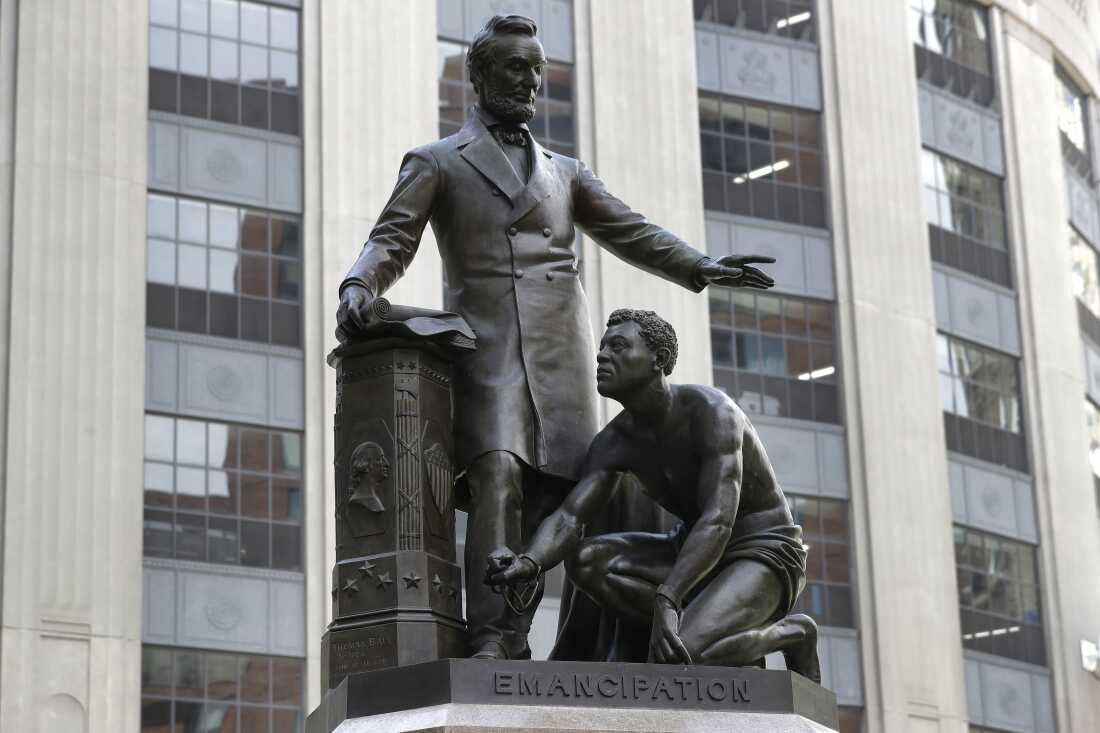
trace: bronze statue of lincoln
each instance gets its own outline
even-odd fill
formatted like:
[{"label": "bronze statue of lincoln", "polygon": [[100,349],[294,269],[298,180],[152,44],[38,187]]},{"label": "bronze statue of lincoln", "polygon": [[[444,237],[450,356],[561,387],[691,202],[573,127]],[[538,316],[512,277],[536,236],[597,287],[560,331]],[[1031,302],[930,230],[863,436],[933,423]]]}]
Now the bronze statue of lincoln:
[{"label": "bronze statue of lincoln", "polygon": [[[523,553],[517,557],[507,546],[490,553],[484,583],[501,588],[529,583],[563,560],[571,580],[596,603],[633,627],[649,632],[648,659],[657,663],[750,666],[773,652],[783,652],[788,668],[820,683],[816,624],[807,615],[790,613],[805,583],[806,549],[761,441],[743,411],[722,391],[705,385],[672,385],[668,381],[678,354],[673,327],[651,311],[621,310],[612,313],[598,351],[597,387],[600,394],[617,400],[625,407],[593,440],[582,478],[563,503],[539,528]],[[620,532],[583,538],[583,530],[622,489],[625,473],[637,480],[629,483],[684,522],[670,533]],[[639,658],[638,650],[616,649],[616,657]]]},{"label": "bronze statue of lincoln", "polygon": [[[465,61],[479,101],[459,133],[412,150],[404,157],[395,189],[341,288],[337,330],[345,336],[362,330],[368,307],[403,274],[416,252],[425,225],[433,226],[444,267],[446,308],[463,316],[477,335],[477,349],[457,364],[454,385],[456,462],[464,483],[458,495],[469,511],[466,551],[467,577],[479,577],[490,551],[501,546],[519,546],[544,517],[556,508],[577,478],[586,450],[598,427],[589,311],[578,274],[574,244],[576,226],[613,254],[646,271],[697,292],[711,284],[767,289],[774,281],[750,264],[775,261],[764,257],[727,257],[714,261],[616,199],[583,163],[541,148],[527,129],[546,62],[533,20],[512,15],[492,17],[474,39]],[[466,607],[473,655],[486,658],[526,658],[530,653],[526,637],[538,599],[519,612],[481,583],[469,583]]]}]

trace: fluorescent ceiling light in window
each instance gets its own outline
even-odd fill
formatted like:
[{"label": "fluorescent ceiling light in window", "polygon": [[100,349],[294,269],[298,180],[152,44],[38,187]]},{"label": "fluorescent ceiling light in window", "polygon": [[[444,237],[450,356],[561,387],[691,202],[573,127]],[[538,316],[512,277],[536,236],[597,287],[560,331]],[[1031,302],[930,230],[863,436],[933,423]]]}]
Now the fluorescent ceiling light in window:
[{"label": "fluorescent ceiling light in window", "polygon": [[777,29],[782,29],[801,23],[808,21],[812,16],[811,12],[808,11],[794,15],[787,18],[778,20],[776,25]]},{"label": "fluorescent ceiling light in window", "polygon": [[790,162],[786,160],[780,160],[773,164],[767,165],[752,171],[745,175],[736,176],[732,181],[736,184],[741,184],[749,180],[755,180],[764,176],[784,170],[790,167]]},{"label": "fluorescent ceiling light in window", "polygon": [[820,379],[835,374],[835,366],[828,366],[810,372],[801,374],[797,376],[797,379],[801,381],[808,381],[812,379]]}]

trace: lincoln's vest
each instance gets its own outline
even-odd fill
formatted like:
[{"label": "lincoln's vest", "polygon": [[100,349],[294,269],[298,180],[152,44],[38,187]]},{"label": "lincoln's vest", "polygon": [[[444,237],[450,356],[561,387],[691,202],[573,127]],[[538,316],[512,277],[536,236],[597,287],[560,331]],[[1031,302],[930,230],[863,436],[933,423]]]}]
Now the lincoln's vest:
[{"label": "lincoln's vest", "polygon": [[580,162],[531,144],[531,173],[526,186],[515,173],[502,148],[476,109],[459,133],[410,151],[404,158],[395,189],[344,283],[360,281],[378,297],[403,274],[417,249],[424,226],[431,222],[445,270],[445,307],[463,316],[477,335],[477,349],[457,364],[454,385],[457,470],[462,471],[479,455],[494,450],[509,451],[536,470],[575,480],[589,444],[597,431],[595,361],[588,307],[577,269],[575,226],[619,257],[646,271],[696,291],[703,289],[696,269],[705,256],[671,233],[651,223],[606,191],[602,182]]}]

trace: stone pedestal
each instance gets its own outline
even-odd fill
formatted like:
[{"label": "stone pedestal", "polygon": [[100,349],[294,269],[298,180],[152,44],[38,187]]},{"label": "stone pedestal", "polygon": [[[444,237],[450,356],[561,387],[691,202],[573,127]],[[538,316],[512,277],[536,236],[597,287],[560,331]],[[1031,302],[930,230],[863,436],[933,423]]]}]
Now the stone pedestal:
[{"label": "stone pedestal", "polygon": [[307,722],[307,733],[406,733],[421,731],[437,733],[507,733],[513,731],[679,731],[721,731],[763,733],[813,733],[837,731],[837,710],[835,694],[789,671],[693,666],[565,662],[496,661],[452,658],[403,668],[350,675],[326,696]]},{"label": "stone pedestal", "polygon": [[340,346],[328,360],[337,370],[337,405],[335,422],[336,562],[332,577],[333,620],[322,640],[322,690],[331,690],[352,673],[465,655],[465,625],[462,614],[461,570],[455,563],[451,370],[451,351],[415,338],[378,338]]}]

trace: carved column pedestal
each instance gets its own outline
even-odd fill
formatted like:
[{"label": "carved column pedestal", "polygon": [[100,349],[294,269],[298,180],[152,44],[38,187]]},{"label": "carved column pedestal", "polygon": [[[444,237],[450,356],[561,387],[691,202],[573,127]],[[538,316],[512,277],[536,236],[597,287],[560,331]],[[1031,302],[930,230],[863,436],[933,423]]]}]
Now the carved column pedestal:
[{"label": "carved column pedestal", "polygon": [[352,673],[465,655],[465,624],[462,614],[461,572],[457,564],[454,531],[451,352],[426,342],[400,337],[348,343],[335,350],[328,360],[337,370],[337,403],[335,423],[336,561],[332,578],[333,621],[322,639],[322,690],[331,690]]}]

